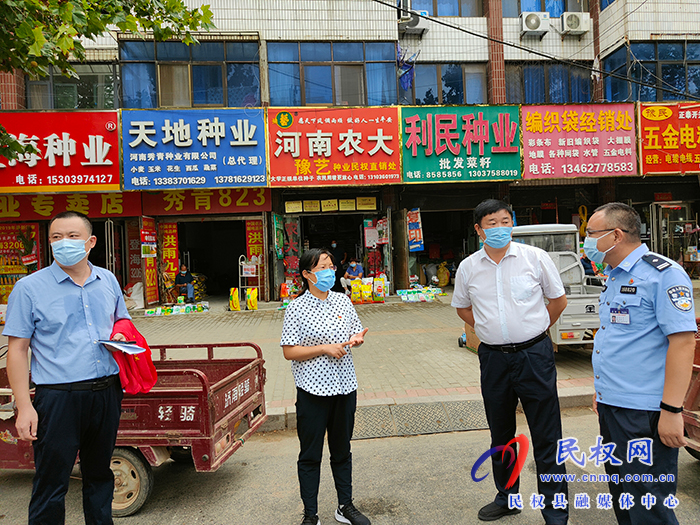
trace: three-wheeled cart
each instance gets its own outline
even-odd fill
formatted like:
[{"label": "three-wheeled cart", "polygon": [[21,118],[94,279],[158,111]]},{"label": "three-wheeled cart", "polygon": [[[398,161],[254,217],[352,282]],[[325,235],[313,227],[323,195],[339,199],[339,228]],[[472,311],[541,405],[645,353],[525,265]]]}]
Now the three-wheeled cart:
[{"label": "three-wheeled cart", "polygon": [[[215,471],[258,430],[267,418],[265,407],[264,385],[266,377],[261,349],[256,343],[240,343],[195,344],[152,346],[155,358],[159,352],[160,360],[154,360],[158,375],[158,382],[148,394],[128,395],[123,398],[120,425],[111,464],[115,479],[113,515],[119,517],[131,515],[141,508],[149,496],[153,486],[152,467],[157,467],[169,459],[192,462],[197,472]],[[0,370],[0,469],[34,469],[32,444],[17,439],[14,406],[5,368]],[[174,360],[172,354],[198,350],[207,352],[207,358],[198,360]],[[216,354],[237,352],[241,349],[254,350],[256,357],[231,359],[214,358]]]}]

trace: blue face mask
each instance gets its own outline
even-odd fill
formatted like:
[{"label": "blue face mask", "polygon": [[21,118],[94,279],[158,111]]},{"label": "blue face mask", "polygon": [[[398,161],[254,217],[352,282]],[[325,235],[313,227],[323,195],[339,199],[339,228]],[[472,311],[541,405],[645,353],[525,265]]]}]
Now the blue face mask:
[{"label": "blue face mask", "polygon": [[588,259],[598,264],[602,264],[604,260],[606,254],[615,247],[615,245],[603,252],[599,251],[597,245],[598,241],[613,232],[613,230],[598,238],[592,238],[591,236],[587,236],[584,241],[583,249]]},{"label": "blue face mask", "polygon": [[316,272],[313,272],[317,280],[315,284],[308,281],[312,284],[321,292],[327,292],[332,288],[335,283],[335,271],[331,268],[330,268]]},{"label": "blue face mask", "polygon": [[486,244],[493,248],[497,249],[504,248],[511,240],[512,227],[494,227],[483,230],[486,236],[485,244]]},{"label": "blue face mask", "polygon": [[354,263],[350,263],[350,266],[354,268],[355,266],[356,268],[356,263],[352,262]]},{"label": "blue face mask", "polygon": [[54,258],[57,262],[64,266],[72,266],[83,260],[88,254],[85,248],[86,240],[76,239],[63,239],[52,243],[51,246]]}]

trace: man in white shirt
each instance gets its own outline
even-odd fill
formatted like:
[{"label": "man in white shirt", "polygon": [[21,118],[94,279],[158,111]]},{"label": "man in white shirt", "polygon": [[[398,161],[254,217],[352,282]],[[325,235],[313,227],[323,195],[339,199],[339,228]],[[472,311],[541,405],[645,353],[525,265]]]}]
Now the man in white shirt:
[{"label": "man in white shirt", "polygon": [[[557,441],[562,438],[560,407],[557,392],[557,378],[552,344],[547,330],[560,316],[567,304],[564,287],[556,267],[546,252],[536,247],[511,242],[512,210],[505,202],[489,199],[479,204],[475,210],[475,230],[484,243],[483,248],[462,261],[457,272],[452,303],[461,319],[474,328],[481,343],[478,350],[481,374],[481,389],[492,440],[491,447],[505,446],[516,436],[516,407],[519,399],[529,424],[538,476],[538,496],[545,496],[541,510],[546,523],[552,525],[565,525],[568,520],[568,510],[560,504],[568,498],[566,480],[543,482],[539,474],[565,474],[565,464],[557,465]],[[494,501],[479,510],[479,520],[490,521],[521,512],[508,497],[519,493],[519,478],[507,489],[516,461],[509,466],[510,456],[499,452],[492,455],[493,476],[498,493]],[[531,498],[523,497],[522,502],[528,502]]]}]

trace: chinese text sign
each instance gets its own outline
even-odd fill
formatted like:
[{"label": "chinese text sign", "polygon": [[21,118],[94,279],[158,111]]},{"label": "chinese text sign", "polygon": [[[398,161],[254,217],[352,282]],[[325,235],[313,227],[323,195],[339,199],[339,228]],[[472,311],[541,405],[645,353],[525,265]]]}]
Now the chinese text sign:
[{"label": "chinese text sign", "polygon": [[0,195],[0,218],[11,221],[46,220],[61,212],[68,211],[76,211],[87,215],[92,219],[107,217],[137,217],[141,215],[141,195],[133,192],[124,193],[116,192],[109,193],[70,193],[60,194],[44,193],[33,195]]},{"label": "chinese text sign", "polygon": [[369,185],[400,183],[400,146],[398,120],[398,108],[283,108],[268,110],[270,181],[271,187],[298,186]]},{"label": "chinese text sign", "polygon": [[680,103],[676,104],[639,104],[639,128],[640,156],[642,164],[642,174],[673,174],[700,173],[700,112],[696,103]]},{"label": "chinese text sign", "polygon": [[597,104],[593,105],[572,105],[522,106],[523,144],[523,179],[534,179],[588,177],[629,176],[637,174],[637,162],[635,148],[634,104]]},{"label": "chinese text sign", "polygon": [[211,188],[267,186],[263,109],[217,109],[208,110],[122,110],[122,141],[125,189],[150,189]]},{"label": "chinese text sign", "polygon": [[21,143],[33,145],[38,152],[22,154],[18,159],[9,161],[0,155],[0,192],[11,193],[27,193],[73,191],[118,191],[120,187],[117,111],[85,112],[56,112],[26,113],[22,112],[0,113],[0,124]]},{"label": "chinese text sign", "polygon": [[517,106],[484,106],[480,107],[402,107],[403,165],[403,181],[407,183],[508,180],[520,178],[520,138]]}]

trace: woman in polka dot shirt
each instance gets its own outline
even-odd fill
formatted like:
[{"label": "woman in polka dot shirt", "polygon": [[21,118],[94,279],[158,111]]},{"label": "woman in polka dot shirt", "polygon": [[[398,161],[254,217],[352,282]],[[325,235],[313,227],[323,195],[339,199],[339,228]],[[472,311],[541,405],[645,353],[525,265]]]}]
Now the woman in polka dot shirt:
[{"label": "woman in polka dot shirt", "polygon": [[353,506],[352,499],[352,466],[350,440],[353,432],[356,405],[357,383],[352,357],[351,348],[362,344],[366,333],[350,300],[346,295],[330,291],[335,282],[335,268],[331,253],[326,250],[312,249],[304,252],[299,261],[299,268],[303,282],[302,292],[288,307],[285,314],[281,343],[285,358],[292,361],[292,370],[297,390],[296,410],[298,435],[301,449],[297,464],[301,495],[304,506],[304,518],[302,525],[319,525],[317,502],[324,437],[327,431],[331,466],[338,496],[339,505],[335,512],[335,519],[340,522],[355,525],[370,525],[370,521]]}]

